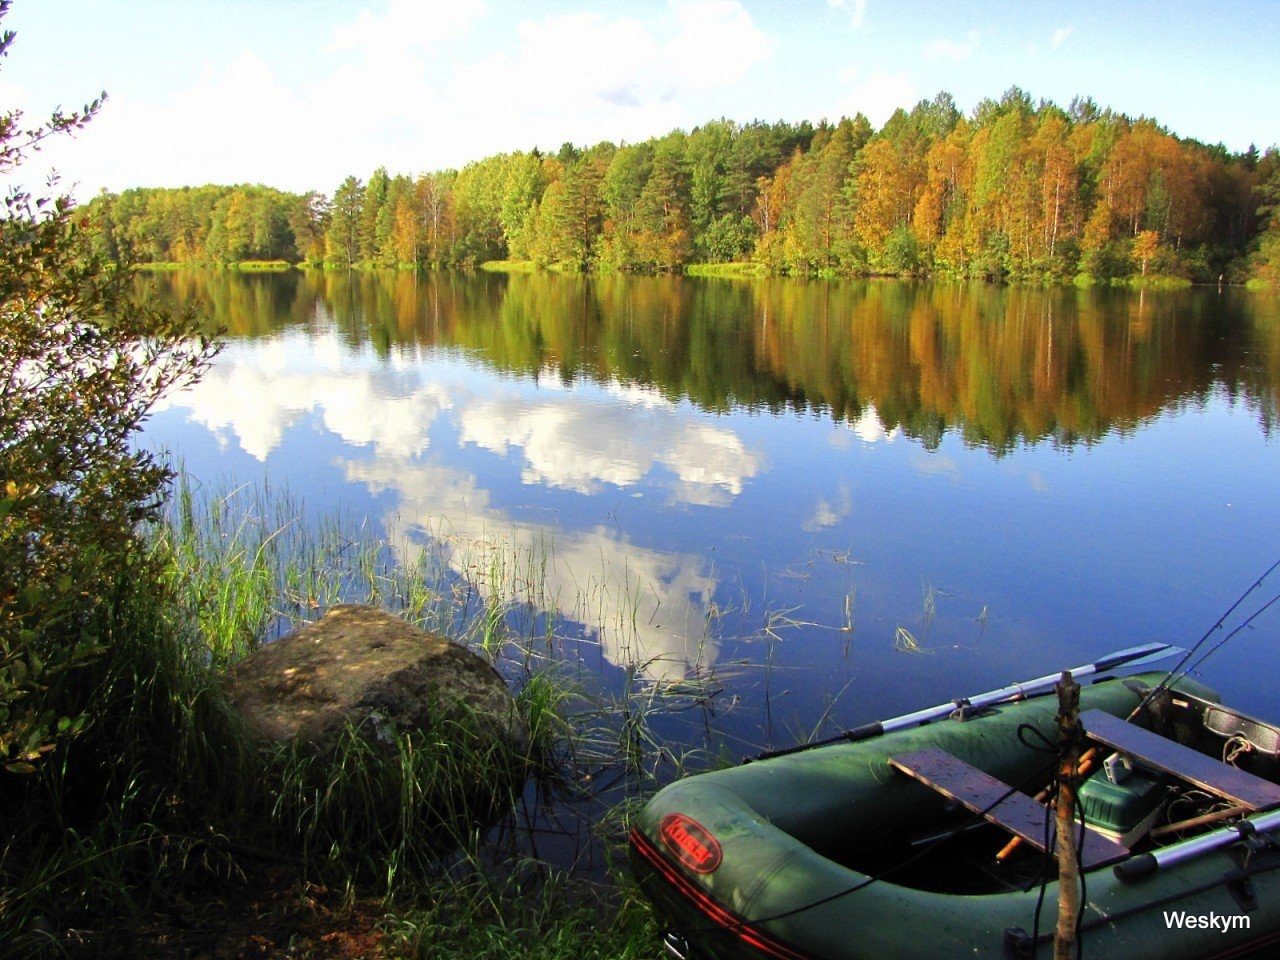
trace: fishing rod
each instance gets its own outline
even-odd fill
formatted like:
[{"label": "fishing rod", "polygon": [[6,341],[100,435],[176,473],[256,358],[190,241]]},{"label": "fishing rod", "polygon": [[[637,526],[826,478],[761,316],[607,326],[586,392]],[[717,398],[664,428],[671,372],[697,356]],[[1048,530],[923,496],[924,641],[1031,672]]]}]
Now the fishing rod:
[{"label": "fishing rod", "polygon": [[1214,653],[1239,633],[1251,625],[1254,620],[1273,605],[1280,601],[1280,592],[1264,604],[1229,633],[1188,666],[1184,670],[1180,676],[1174,678],[1172,682],[1176,682],[1184,676],[1196,670]]},{"label": "fishing rod", "polygon": [[1267,570],[1250,585],[1202,636],[1187,650],[1182,658],[1168,671],[1163,679],[1143,697],[1126,719],[1131,721],[1172,683],[1184,677],[1193,669],[1203,663],[1206,658],[1238,633],[1278,599],[1280,594],[1265,604],[1196,661],[1188,666],[1194,656],[1213,634],[1224,626],[1225,622],[1253,591],[1257,589],[1280,565],[1279,558]]},{"label": "fishing rod", "polygon": [[[867,723],[826,739],[763,753],[745,762],[788,755],[839,742],[856,742],[946,718],[958,709],[979,710],[999,703],[1024,699],[1051,691],[1062,675],[1061,671],[973,696],[951,701],[890,719]],[[1183,648],[1166,643],[1151,643],[1114,652],[1094,662],[1070,669],[1073,677],[1084,677],[1105,672],[1120,666],[1132,667],[1161,660],[1184,652]]]}]

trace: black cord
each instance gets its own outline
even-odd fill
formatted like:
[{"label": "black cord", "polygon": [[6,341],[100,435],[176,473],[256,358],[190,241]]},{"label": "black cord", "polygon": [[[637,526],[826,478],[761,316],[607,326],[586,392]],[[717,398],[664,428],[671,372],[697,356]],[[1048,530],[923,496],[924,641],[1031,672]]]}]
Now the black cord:
[{"label": "black cord", "polygon": [[[1040,888],[1033,917],[1032,945],[1039,943],[1040,937],[1039,929],[1049,878],[1049,867],[1055,860],[1051,847],[1050,825],[1054,815],[1052,806],[1046,803],[1045,808],[1043,843],[1044,853],[1040,873]],[[1025,741],[1023,727],[1027,728],[1052,749],[1056,756],[1055,771],[1048,788],[1052,795],[1060,795],[1058,788],[1061,782],[1057,772],[1061,765],[1061,754],[1042,732],[1028,724],[1018,726],[1018,739],[1030,748],[1044,752],[1044,748],[1034,746]],[[1083,865],[1083,855],[1087,828],[1082,807],[1079,803],[1077,792],[1073,789],[1070,821],[1080,820],[1080,830],[1076,851],[1077,864]],[[1082,958],[1082,936],[1083,910],[1078,910],[1076,918],[1075,942],[1077,960]],[[1088,904],[1086,870],[1082,867],[1078,871],[1081,904]],[[1082,740],[1085,735],[1084,727],[1080,725],[1079,736]],[[1063,881],[1059,871],[1059,885]]]},{"label": "black cord", "polygon": [[[1040,889],[1033,918],[1032,945],[1039,942],[1039,925],[1049,877],[1049,866],[1053,859],[1050,849],[1050,826],[1053,808],[1045,804],[1043,844],[1044,856],[1041,863],[1040,874]],[[1057,776],[1056,771],[1050,782],[1050,789],[1055,791],[1057,784]]]},{"label": "black cord", "polygon": [[[1058,746],[1035,726],[1027,721],[1019,724],[1016,730],[1017,738],[1022,745],[1033,751],[1055,755],[1059,753]],[[1034,734],[1040,741],[1043,746],[1038,746],[1029,742],[1026,738],[1027,733]]]}]

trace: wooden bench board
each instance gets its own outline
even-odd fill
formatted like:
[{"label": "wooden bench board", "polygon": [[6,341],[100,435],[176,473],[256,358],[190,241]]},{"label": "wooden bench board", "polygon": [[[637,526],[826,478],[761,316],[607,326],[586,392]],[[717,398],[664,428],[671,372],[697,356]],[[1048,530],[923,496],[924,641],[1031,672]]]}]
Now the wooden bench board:
[{"label": "wooden bench board", "polygon": [[1088,737],[1134,758],[1143,764],[1186,780],[1201,788],[1255,810],[1264,809],[1280,805],[1280,786],[1158,735],[1100,710],[1093,709],[1081,713],[1080,718]]},{"label": "wooden bench board", "polygon": [[[1046,805],[1020,792],[1014,792],[1000,800],[1011,789],[1009,785],[943,750],[930,748],[888,758],[890,765],[929,786],[1018,836],[1038,850],[1044,851]],[[1086,829],[1081,865],[1088,870],[1130,857],[1129,849],[1093,830]],[[1078,846],[1080,839],[1080,825],[1075,824],[1075,840]],[[1055,843],[1050,825],[1050,843]]]}]

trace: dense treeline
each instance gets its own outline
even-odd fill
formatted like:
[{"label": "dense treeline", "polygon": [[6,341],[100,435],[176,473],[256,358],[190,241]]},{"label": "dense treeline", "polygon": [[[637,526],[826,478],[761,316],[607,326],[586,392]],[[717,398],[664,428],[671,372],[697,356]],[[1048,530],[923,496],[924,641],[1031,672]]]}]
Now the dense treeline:
[{"label": "dense treeline", "polygon": [[636,144],[496,155],[455,170],[409,178],[378,169],[365,181],[348,176],[331,196],[286,194],[259,186],[134,190],[99,197],[90,205],[109,254],[125,246],[142,260],[207,262],[281,258],[340,266],[472,265],[502,258],[572,270],[667,271],[692,263],[752,262],[771,272],[806,275],[933,274],[1000,279],[1067,279],[1083,274],[1098,279],[1154,275],[1202,279],[1280,278],[1280,153],[1237,153],[1177,137],[1148,118],[1131,119],[1078,98],[1065,110],[1014,88],[963,117],[947,93],[895,113],[878,132],[862,114],[830,125],[717,121]]},{"label": "dense treeline", "polygon": [[88,205],[99,251],[114,260],[128,256],[142,262],[225,262],[280,259],[294,261],[322,256],[321,238],[307,231],[322,216],[323,200],[317,193],[299,196],[261,186],[206,186],[174,189],[136,188],[115,195],[102,193]]}]

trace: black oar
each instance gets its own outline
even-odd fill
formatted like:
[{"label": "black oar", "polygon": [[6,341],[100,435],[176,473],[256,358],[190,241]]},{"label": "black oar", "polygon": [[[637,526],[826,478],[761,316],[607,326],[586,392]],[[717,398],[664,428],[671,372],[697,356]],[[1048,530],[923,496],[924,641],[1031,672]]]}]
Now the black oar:
[{"label": "black oar", "polygon": [[[947,717],[958,708],[979,709],[1012,700],[1018,700],[1050,692],[1061,677],[1061,671],[1035,679],[1015,684],[960,700],[956,700],[887,720],[864,724],[833,737],[765,753],[753,758],[758,760],[787,755],[838,742],[856,742],[890,732],[917,726]],[[1070,672],[1076,678],[1102,673],[1120,666],[1133,667],[1160,660],[1184,652],[1183,648],[1164,643],[1151,643],[1112,653],[1093,663],[1072,668]]]}]

